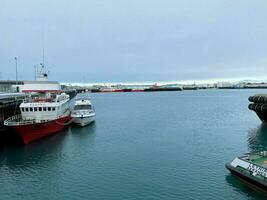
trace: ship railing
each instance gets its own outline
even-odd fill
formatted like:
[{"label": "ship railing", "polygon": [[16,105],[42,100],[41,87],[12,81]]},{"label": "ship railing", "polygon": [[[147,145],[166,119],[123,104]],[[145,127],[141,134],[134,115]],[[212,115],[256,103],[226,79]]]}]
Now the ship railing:
[{"label": "ship railing", "polygon": [[266,158],[267,154],[266,148],[259,148],[258,150],[253,152],[253,151],[249,153],[243,154],[245,155],[240,156],[240,158],[248,158],[253,155],[254,156],[265,156]]},{"label": "ship railing", "polygon": [[22,120],[21,114],[17,115],[15,115],[9,118],[4,121],[4,125],[8,126],[23,125],[32,124],[33,122],[34,121],[30,120],[25,121],[27,120]]},{"label": "ship railing", "polygon": [[84,100],[91,101],[91,97],[75,97],[75,101],[79,101]]},{"label": "ship railing", "polygon": [[[261,169],[263,169],[267,170],[267,167],[263,165],[258,164],[249,160],[244,159],[240,158],[238,159],[240,159],[246,162],[247,162],[253,166],[255,166]],[[264,181],[267,181],[265,178]],[[263,177],[266,177],[267,178],[266,176]]]},{"label": "ship railing", "polygon": [[249,160],[251,156],[259,156],[259,157],[263,156],[267,156],[267,151],[256,151],[254,152],[246,153],[238,157],[240,159],[245,160]]},{"label": "ship railing", "polygon": [[56,99],[50,98],[35,98],[31,99],[24,99],[24,101],[22,102],[27,103],[45,103],[50,102],[48,103],[55,102],[56,102]]}]

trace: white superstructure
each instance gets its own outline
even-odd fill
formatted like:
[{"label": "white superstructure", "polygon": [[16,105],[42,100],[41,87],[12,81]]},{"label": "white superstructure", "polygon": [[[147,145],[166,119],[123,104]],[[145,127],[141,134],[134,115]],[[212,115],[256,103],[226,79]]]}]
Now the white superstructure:
[{"label": "white superstructure", "polygon": [[35,92],[36,92],[59,91],[61,90],[61,86],[60,86],[59,82],[55,81],[25,81],[24,80],[23,85],[19,85],[19,91],[24,93]]},{"label": "white superstructure", "polygon": [[69,111],[69,99],[70,101],[69,95],[65,94],[66,93],[62,93],[58,95],[55,96],[56,97],[52,97],[53,95],[50,94],[45,98],[28,99],[21,103],[20,108],[23,121],[24,120],[35,120],[36,122],[40,122],[44,121],[57,119],[59,117],[65,114],[68,109]]},{"label": "white superstructure", "polygon": [[[21,113],[20,115],[16,115],[6,121],[6,125],[12,125],[15,123],[21,124],[25,123],[29,124],[30,123],[41,123],[56,120],[67,115],[70,115],[70,110],[69,106],[70,96],[63,92],[59,83],[55,81],[48,81],[48,74],[45,67],[41,64],[41,68],[37,70],[36,79],[35,81],[30,81],[24,82],[20,89],[23,92],[28,94],[27,98],[25,98],[23,102],[19,106]],[[38,95],[36,97],[32,97],[33,93]]]},{"label": "white superstructure", "polygon": [[61,90],[61,86],[59,82],[55,81],[49,81],[48,78],[48,73],[46,69],[43,65],[41,65],[36,69],[35,80],[33,81],[23,81],[23,83],[22,85],[18,85],[19,89],[19,91],[24,93],[41,92],[60,92]]}]

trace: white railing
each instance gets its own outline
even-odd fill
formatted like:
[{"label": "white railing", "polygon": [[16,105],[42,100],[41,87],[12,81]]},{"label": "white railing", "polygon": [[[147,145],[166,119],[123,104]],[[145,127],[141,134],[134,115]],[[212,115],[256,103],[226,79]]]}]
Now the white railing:
[{"label": "white railing", "polygon": [[55,119],[50,119],[37,121],[36,119],[28,120],[23,120],[21,114],[17,115],[15,115],[5,120],[4,123],[5,126],[10,126],[27,125],[37,123],[41,123],[50,122],[48,121],[56,120],[64,116],[66,116],[70,115],[70,111],[68,108],[63,114],[59,116]]},{"label": "white railing", "polygon": [[28,121],[22,120],[22,118],[20,114],[19,115],[15,115],[9,118],[4,121],[4,125],[9,126],[23,125],[32,124],[33,122],[33,120],[26,120]]}]

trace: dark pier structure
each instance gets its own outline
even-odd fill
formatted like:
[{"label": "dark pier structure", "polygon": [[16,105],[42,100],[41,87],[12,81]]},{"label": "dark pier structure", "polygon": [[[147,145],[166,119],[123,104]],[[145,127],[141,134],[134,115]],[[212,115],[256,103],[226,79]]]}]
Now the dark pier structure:
[{"label": "dark pier structure", "polygon": [[0,145],[11,142],[18,141],[18,139],[14,131],[8,128],[3,125],[5,119],[6,119],[14,115],[14,114],[18,114],[20,113],[19,106],[21,102],[22,102],[26,95],[25,94],[15,93],[0,93]]},{"label": "dark pier structure", "polygon": [[248,108],[256,113],[261,120],[267,122],[267,94],[260,94],[252,96],[251,96],[247,99],[251,102],[248,107]]},{"label": "dark pier structure", "polygon": [[12,115],[17,114],[19,113],[19,109],[18,109],[20,104],[23,100],[25,97],[25,95],[23,94],[19,94],[16,93],[12,94],[1,94],[0,97],[0,126],[2,126],[5,119],[12,116]]},{"label": "dark pier structure", "polygon": [[78,91],[76,90],[64,90],[64,92],[70,96],[70,99],[72,99],[77,95]]}]

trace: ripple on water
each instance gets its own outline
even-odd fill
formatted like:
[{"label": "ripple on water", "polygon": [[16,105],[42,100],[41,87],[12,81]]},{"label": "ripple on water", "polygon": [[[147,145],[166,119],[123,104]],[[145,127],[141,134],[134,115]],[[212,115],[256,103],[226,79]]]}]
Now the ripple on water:
[{"label": "ripple on water", "polygon": [[92,99],[96,109],[97,117],[96,123],[90,126],[82,128],[73,126],[63,132],[27,146],[6,146],[1,154],[0,175],[0,199],[125,199],[168,199],[221,200],[230,199],[243,200],[251,199],[255,200],[266,199],[264,195],[245,186],[228,173],[223,165],[238,155],[247,151],[267,147],[266,128],[253,113],[247,110],[247,96],[258,92],[254,90],[214,90],[192,91],[157,93],[92,94]]}]

